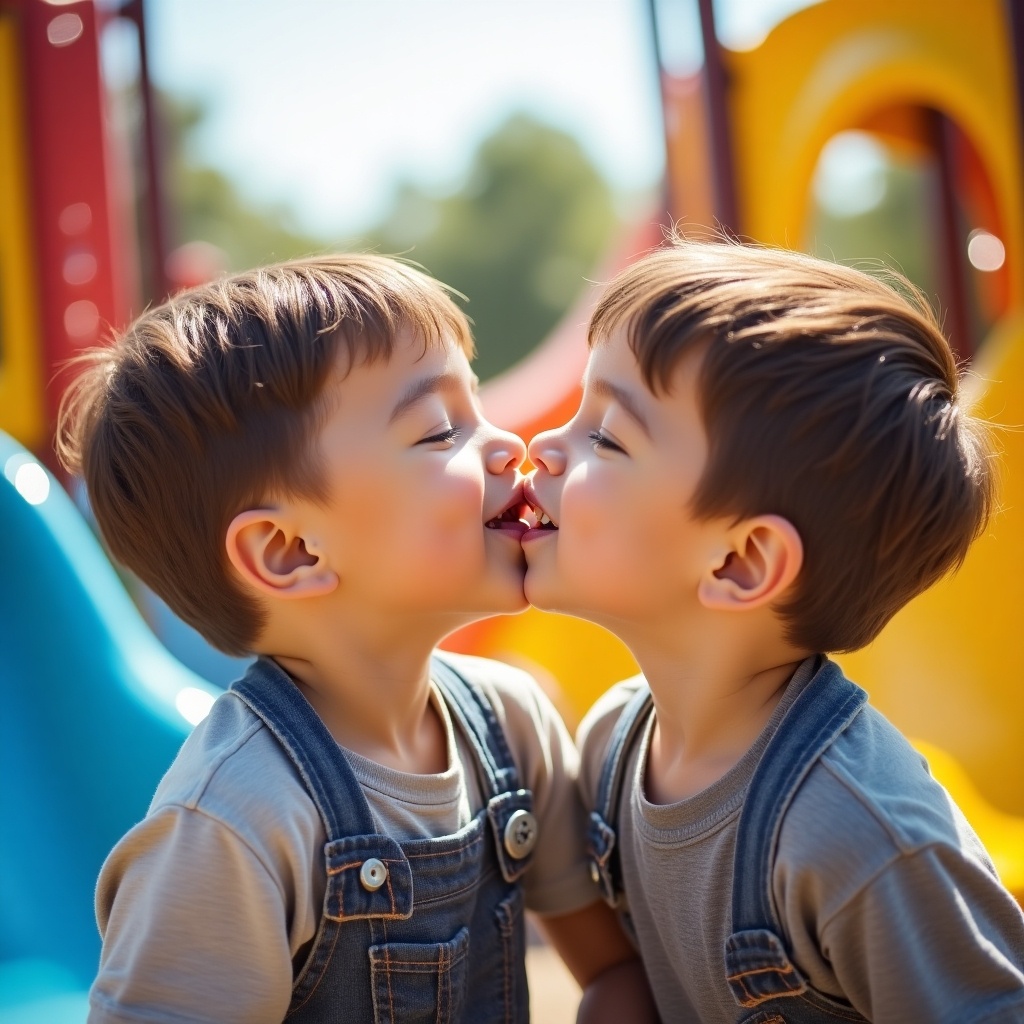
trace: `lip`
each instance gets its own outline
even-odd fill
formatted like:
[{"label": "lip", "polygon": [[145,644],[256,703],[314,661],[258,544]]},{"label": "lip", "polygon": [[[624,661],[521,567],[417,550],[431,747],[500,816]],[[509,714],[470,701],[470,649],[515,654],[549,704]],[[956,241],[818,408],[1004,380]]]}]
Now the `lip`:
[{"label": "lip", "polygon": [[541,528],[536,525],[536,519],[545,514],[551,519],[550,514],[538,498],[532,478],[527,478],[524,483],[523,492],[523,497],[526,504],[532,511],[535,523],[521,535],[521,543],[534,542],[545,536],[550,537],[558,532],[557,524],[551,520],[555,528]]},{"label": "lip", "polygon": [[[499,510],[485,521],[485,532],[503,534],[514,537],[518,541],[531,527],[519,517],[529,513],[529,508],[525,500],[523,485],[518,483],[509,500]],[[516,516],[502,519],[509,512],[514,512]],[[486,526],[491,522],[497,522],[496,526]]]}]

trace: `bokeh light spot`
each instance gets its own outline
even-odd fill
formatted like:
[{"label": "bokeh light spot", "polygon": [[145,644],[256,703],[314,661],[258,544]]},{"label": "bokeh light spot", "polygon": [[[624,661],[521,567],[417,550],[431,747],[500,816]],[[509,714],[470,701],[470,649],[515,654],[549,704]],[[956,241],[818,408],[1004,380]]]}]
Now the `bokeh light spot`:
[{"label": "bokeh light spot", "polygon": [[993,272],[1000,269],[1005,261],[1005,245],[996,235],[982,229],[976,229],[969,234],[967,252],[970,263],[977,269],[984,272]]},{"label": "bokeh light spot", "polygon": [[83,34],[84,28],[83,21],[78,14],[66,13],[57,16],[48,23],[47,30],[48,41],[55,47],[62,47],[72,44]]},{"label": "bokeh light spot", "polygon": [[178,694],[175,700],[176,708],[183,718],[192,725],[196,725],[207,717],[214,702],[214,697],[204,690],[194,687],[184,687]]},{"label": "bokeh light spot", "polygon": [[24,454],[16,454],[9,458],[4,467],[4,475],[10,481],[21,496],[31,505],[41,505],[50,494],[50,479],[44,468],[31,456]]}]

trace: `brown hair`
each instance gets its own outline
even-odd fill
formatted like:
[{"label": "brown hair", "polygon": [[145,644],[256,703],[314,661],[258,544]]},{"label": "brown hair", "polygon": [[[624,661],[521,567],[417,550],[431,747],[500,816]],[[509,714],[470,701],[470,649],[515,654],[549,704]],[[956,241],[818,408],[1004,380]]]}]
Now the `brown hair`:
[{"label": "brown hair", "polygon": [[83,476],[95,516],[111,552],[165,600],[176,613],[226,653],[248,654],[263,628],[265,611],[231,577],[223,543],[232,517],[272,495],[300,495],[326,501],[315,445],[311,443],[326,411],[323,389],[344,346],[349,364],[389,358],[398,334],[409,328],[429,346],[450,337],[471,357],[473,346],[468,321],[440,284],[404,263],[377,255],[334,255],[267,266],[186,291],[141,316],[110,345],[85,352],[73,362],[80,373],[65,395],[58,420],[57,450],[65,469]]},{"label": "brown hair", "polygon": [[591,319],[591,345],[624,326],[645,382],[653,393],[668,393],[673,372],[683,354],[700,346],[699,404],[709,446],[708,462],[693,500],[692,513],[702,518],[779,514],[793,523],[802,538],[806,560],[792,591],[778,606],[790,643],[809,651],[850,651],[870,643],[899,607],[961,564],[971,543],[986,526],[995,491],[987,429],[960,406],[960,376],[951,350],[925,300],[907,281],[898,281],[899,293],[885,282],[854,269],[793,252],[728,243],[678,241],[637,261],[610,284]]}]

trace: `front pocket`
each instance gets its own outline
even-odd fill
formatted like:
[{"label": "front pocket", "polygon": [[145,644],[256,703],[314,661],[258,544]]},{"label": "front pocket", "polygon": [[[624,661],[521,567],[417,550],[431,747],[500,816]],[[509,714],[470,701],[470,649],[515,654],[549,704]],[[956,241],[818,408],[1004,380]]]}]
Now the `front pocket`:
[{"label": "front pocket", "polygon": [[371,946],[368,951],[371,969],[371,982],[375,1024],[453,1024],[461,1019],[468,977],[469,930],[464,926],[449,942],[437,944],[387,943]]}]

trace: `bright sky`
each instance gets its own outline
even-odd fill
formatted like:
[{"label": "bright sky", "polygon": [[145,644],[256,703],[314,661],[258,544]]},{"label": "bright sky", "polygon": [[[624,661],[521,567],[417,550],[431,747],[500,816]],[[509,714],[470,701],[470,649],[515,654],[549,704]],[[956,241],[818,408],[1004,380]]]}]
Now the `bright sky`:
[{"label": "bright sky", "polygon": [[[648,0],[249,0],[148,0],[146,7],[153,79],[160,87],[208,100],[211,114],[199,141],[201,158],[223,169],[253,198],[290,205],[303,226],[320,234],[339,236],[370,224],[386,211],[397,180],[405,177],[442,188],[456,186],[478,141],[513,110],[525,109],[575,134],[612,184],[626,193],[649,188],[659,182],[663,166],[662,132]],[[727,0],[716,5],[721,37],[728,45],[746,44],[806,0]],[[674,69],[692,68],[699,60],[695,0],[658,0],[664,54]]]}]

